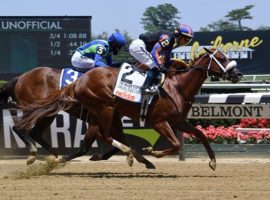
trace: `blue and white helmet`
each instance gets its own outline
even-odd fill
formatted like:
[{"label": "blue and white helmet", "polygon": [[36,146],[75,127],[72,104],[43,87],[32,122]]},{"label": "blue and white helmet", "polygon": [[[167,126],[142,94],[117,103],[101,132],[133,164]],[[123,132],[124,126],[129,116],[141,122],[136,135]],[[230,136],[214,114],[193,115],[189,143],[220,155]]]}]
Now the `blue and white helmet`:
[{"label": "blue and white helmet", "polygon": [[118,45],[119,46],[124,46],[126,44],[126,40],[124,36],[120,33],[118,32],[113,33],[108,39],[109,44],[110,43],[114,43]]}]

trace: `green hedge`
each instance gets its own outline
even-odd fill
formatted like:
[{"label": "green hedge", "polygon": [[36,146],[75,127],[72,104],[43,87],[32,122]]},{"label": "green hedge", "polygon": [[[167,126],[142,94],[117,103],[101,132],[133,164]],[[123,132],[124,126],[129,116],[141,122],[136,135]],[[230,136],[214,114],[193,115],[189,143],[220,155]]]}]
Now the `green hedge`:
[{"label": "green hedge", "polygon": [[1,88],[3,84],[7,82],[3,80],[0,80],[0,86]]},{"label": "green hedge", "polygon": [[228,127],[232,125],[239,124],[240,124],[240,119],[189,119],[189,122],[193,124],[194,126],[199,125],[200,125],[204,128],[205,128],[211,125],[215,127],[224,126],[224,127]]}]

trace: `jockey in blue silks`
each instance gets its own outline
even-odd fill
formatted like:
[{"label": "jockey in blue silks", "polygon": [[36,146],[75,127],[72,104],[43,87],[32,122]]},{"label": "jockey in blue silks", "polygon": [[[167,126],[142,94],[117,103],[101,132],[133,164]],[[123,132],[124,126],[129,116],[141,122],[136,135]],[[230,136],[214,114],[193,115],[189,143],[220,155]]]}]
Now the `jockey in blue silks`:
[{"label": "jockey in blue silks", "polygon": [[[100,67],[113,66],[112,59],[112,54],[117,55],[121,49],[126,43],[125,37],[121,34],[118,32],[114,32],[108,39],[108,41],[100,39],[94,40],[78,48],[71,58],[71,62],[74,68],[79,71],[84,72],[96,67]],[[105,62],[102,61],[105,60]]]}]

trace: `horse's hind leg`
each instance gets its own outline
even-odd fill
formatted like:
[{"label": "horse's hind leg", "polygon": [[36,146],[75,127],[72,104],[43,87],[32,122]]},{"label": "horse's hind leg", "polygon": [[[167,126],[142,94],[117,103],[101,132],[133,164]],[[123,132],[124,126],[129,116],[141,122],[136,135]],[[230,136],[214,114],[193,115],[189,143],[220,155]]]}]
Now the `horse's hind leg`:
[{"label": "horse's hind leg", "polygon": [[[100,111],[97,117],[97,120],[99,124],[100,129],[100,133],[104,139],[105,142],[119,149],[124,153],[127,154],[127,161],[130,166],[132,166],[133,162],[133,156],[131,150],[131,148],[123,144],[115,139],[111,137],[111,133],[113,117],[115,116],[113,108],[107,106],[100,110]],[[121,130],[122,126],[118,129]]]},{"label": "horse's hind leg", "polygon": [[[89,160],[94,161],[107,160],[111,157],[121,151],[119,149],[114,147],[115,148],[113,148],[107,152],[104,153],[104,152],[96,154],[93,154]],[[96,135],[95,139],[97,139],[101,140],[105,142],[107,142],[104,138],[100,133],[100,131],[98,131],[98,133]],[[121,142],[122,142],[122,141],[121,137],[122,138],[119,133],[116,136],[112,135],[112,137]],[[111,134],[114,134],[112,131]],[[93,143],[92,141],[91,145]]]},{"label": "horse's hind leg", "polygon": [[[98,136],[100,131],[98,126],[94,125],[89,125],[89,127],[86,132],[83,142],[78,151],[70,155],[66,155],[59,159],[54,160],[57,162],[67,162],[73,159],[81,156],[87,153],[95,140],[97,139],[97,134]],[[94,155],[89,159],[95,161],[101,160],[105,160],[108,159],[113,155],[118,152],[119,152],[119,149],[115,148],[114,149],[106,153],[101,155],[97,154]],[[100,134],[99,139],[105,140],[104,139]]]},{"label": "horse's hind leg", "polygon": [[[124,153],[127,154],[127,161],[130,166],[133,164],[133,155],[139,163],[144,163],[147,169],[155,169],[155,166],[149,161],[141,155],[134,149],[127,146],[117,140],[112,138],[110,134],[112,134],[113,131],[118,132],[122,135],[123,135],[123,129],[121,120],[120,115],[117,115],[112,108],[108,107],[102,111],[100,114],[98,120],[99,121],[101,126],[100,125],[101,130],[100,131],[103,136],[104,136],[108,143],[119,149]],[[109,118],[113,116],[113,119]],[[113,128],[112,126],[113,123]],[[103,133],[105,132],[106,134]]]},{"label": "horse's hind leg", "polygon": [[[112,124],[110,131],[110,136],[120,142],[124,144],[126,144],[124,136],[122,124],[121,120],[121,116],[119,116],[117,112],[114,112],[114,115]],[[112,156],[121,151],[117,148],[114,148],[109,151],[102,154],[94,154],[89,160],[95,161],[102,160],[107,160]],[[104,138],[100,133],[100,131],[98,131],[96,135],[98,138],[99,139],[104,141],[105,142],[106,142]]]},{"label": "horse's hind leg", "polygon": [[13,126],[12,128],[15,133],[21,138],[26,145],[30,152],[30,154],[27,159],[27,165],[29,165],[35,162],[37,154],[37,149],[35,145],[32,141],[30,137],[29,137],[27,133],[23,133],[23,132],[17,129]]},{"label": "horse's hind leg", "polygon": [[89,160],[94,161],[104,160],[108,160],[110,158],[114,155],[120,152],[121,151],[117,148],[114,148],[109,151],[102,154],[95,154],[89,158]]},{"label": "horse's hind leg", "polygon": [[38,122],[37,123],[34,127],[34,128],[30,130],[29,135],[30,135],[32,139],[39,143],[43,148],[53,155],[57,157],[58,157],[58,153],[56,153],[54,149],[43,139],[42,135],[46,128],[48,128],[51,124],[55,118],[55,116],[50,116],[52,117],[47,117],[43,118]]},{"label": "horse's hind leg", "polygon": [[[81,146],[77,152],[73,154],[64,156],[60,159],[55,161],[62,162],[66,162],[71,160],[75,158],[83,155],[88,152],[89,148],[92,146],[93,142],[97,139],[103,140],[103,141],[107,142],[104,137],[100,134],[100,130],[98,126],[96,125],[89,125],[89,127],[86,132],[83,142]],[[95,161],[102,160],[106,160],[110,158],[113,155],[119,152],[120,150],[116,148],[113,148],[111,151],[107,152],[104,154],[94,154],[90,159],[90,160]],[[114,130],[112,134],[112,135],[116,135],[116,138],[120,141],[124,140],[122,135],[118,133],[119,134],[115,134]],[[112,124],[116,125],[115,123]]]},{"label": "horse's hind leg", "polygon": [[215,154],[210,145],[202,131],[201,131],[193,126],[193,125],[186,121],[185,121],[181,123],[179,127],[180,130],[187,133],[193,134],[198,138],[199,138],[202,143],[204,146],[210,158],[210,160],[209,165],[211,169],[215,170],[216,168],[216,163]]}]

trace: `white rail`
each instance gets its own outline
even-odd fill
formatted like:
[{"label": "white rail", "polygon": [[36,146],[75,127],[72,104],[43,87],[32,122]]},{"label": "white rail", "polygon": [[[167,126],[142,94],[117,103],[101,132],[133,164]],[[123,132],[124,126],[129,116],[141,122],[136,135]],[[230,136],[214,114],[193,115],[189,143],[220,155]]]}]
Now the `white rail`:
[{"label": "white rail", "polygon": [[202,88],[212,89],[221,88],[227,89],[228,88],[265,88],[270,90],[270,84],[262,83],[254,84],[256,83],[244,83],[234,84],[228,83],[230,84],[220,83],[219,84],[213,83],[206,83],[202,85]]}]

